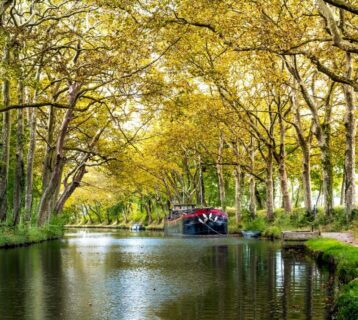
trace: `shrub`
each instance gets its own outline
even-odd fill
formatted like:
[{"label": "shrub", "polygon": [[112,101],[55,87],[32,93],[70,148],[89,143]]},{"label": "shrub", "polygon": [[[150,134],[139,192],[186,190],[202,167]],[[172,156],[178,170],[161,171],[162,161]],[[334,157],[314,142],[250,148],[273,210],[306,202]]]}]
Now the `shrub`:
[{"label": "shrub", "polygon": [[272,238],[279,238],[281,237],[282,229],[278,226],[269,226],[263,231],[263,235],[266,237]]},{"label": "shrub", "polygon": [[250,221],[248,221],[245,223],[244,224],[244,228],[247,230],[256,230],[262,232],[266,229],[267,223],[265,219],[266,218],[260,217],[256,217],[256,218]]},{"label": "shrub", "polygon": [[337,320],[358,319],[358,279],[355,279],[347,285],[342,288],[342,290],[337,299],[335,308],[336,312]]}]

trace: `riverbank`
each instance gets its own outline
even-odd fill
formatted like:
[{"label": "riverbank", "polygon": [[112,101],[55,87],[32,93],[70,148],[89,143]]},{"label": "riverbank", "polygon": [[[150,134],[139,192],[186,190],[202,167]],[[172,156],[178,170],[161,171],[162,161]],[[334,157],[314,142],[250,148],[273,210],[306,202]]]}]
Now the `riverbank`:
[{"label": "riverbank", "polygon": [[[130,230],[132,225],[133,224],[113,224],[109,225],[105,224],[77,224],[73,225],[69,224],[71,225],[66,225],[63,227],[68,228],[82,228],[87,229],[85,228],[94,229],[113,229],[126,230]],[[153,224],[146,226],[145,225],[145,230],[148,231],[164,231],[164,226],[163,222],[158,224]]]},{"label": "riverbank", "polygon": [[315,256],[317,260],[334,266],[338,276],[338,278],[342,284],[337,297],[335,308],[337,320],[343,320],[358,319],[358,248],[352,245],[340,242],[340,241],[332,239],[326,239],[321,238],[317,239],[313,239],[306,242],[306,246],[311,253]]},{"label": "riverbank", "polygon": [[64,231],[63,226],[49,225],[42,228],[30,226],[31,227],[19,226],[15,227],[1,226],[0,229],[0,248],[10,248],[22,246],[26,246],[37,243],[50,240],[58,239],[63,236]]},{"label": "riverbank", "polygon": [[267,221],[265,210],[258,210],[254,219],[245,211],[242,213],[240,223],[236,222],[235,216],[233,208],[226,208],[229,215],[229,233],[238,233],[242,230],[258,230],[265,238],[280,239],[283,231],[318,231],[322,233],[329,232],[351,232],[354,237],[358,238],[358,217],[356,217],[347,225],[344,209],[343,207],[335,207],[333,210],[332,215],[328,217],[323,212],[322,208],[318,208],[318,211],[315,217],[308,215],[304,208],[294,208],[291,213],[287,213],[282,209],[276,209],[274,212],[274,216],[272,221]]}]

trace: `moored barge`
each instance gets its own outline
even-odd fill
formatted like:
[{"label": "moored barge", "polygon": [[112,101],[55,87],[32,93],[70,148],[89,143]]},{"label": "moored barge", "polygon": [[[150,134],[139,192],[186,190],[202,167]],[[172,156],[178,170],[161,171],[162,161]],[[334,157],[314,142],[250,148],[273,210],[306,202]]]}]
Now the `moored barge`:
[{"label": "moored barge", "polygon": [[171,235],[179,234],[184,235],[226,235],[228,231],[227,229],[228,217],[226,213],[214,208],[197,208],[193,205],[174,205],[174,207],[170,212],[170,214],[166,217],[164,229],[166,234]]}]

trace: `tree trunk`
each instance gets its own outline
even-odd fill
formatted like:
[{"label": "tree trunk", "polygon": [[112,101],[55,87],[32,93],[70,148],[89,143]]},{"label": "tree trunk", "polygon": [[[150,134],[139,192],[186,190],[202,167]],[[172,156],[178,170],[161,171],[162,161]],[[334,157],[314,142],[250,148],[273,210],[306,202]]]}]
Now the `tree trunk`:
[{"label": "tree trunk", "polygon": [[312,203],[312,195],[310,169],[310,148],[309,144],[305,143],[304,145],[301,145],[302,150],[303,154],[302,173],[303,191],[305,208],[307,213],[311,213],[313,208]]},{"label": "tree trunk", "polygon": [[239,142],[237,141],[232,145],[236,160],[236,165],[234,169],[235,192],[235,216],[237,225],[240,222],[241,218],[242,195],[243,194],[242,189],[243,191],[243,174],[241,166],[239,163],[240,161],[240,153]]},{"label": "tree trunk", "polygon": [[[298,185],[296,192],[295,200],[294,205],[295,208],[297,208],[300,200],[300,196],[301,192],[300,185]],[[292,183],[292,187],[294,184],[295,183]]]},{"label": "tree trunk", "polygon": [[315,125],[315,134],[319,144],[321,155],[323,178],[324,209],[327,216],[331,216],[333,209],[333,181],[330,148],[330,127],[332,106],[330,101],[334,88],[335,83],[333,81],[331,84],[326,97],[324,120],[323,124],[321,124],[317,105],[316,104],[301,78],[296,66],[289,65],[286,60],[286,65],[289,71],[295,78],[299,86],[304,99],[312,114],[312,118]]},{"label": "tree trunk", "polygon": [[200,206],[202,207],[206,206],[205,193],[205,188],[203,171],[202,164],[201,156],[199,155],[198,159],[199,171],[199,178],[200,202]]},{"label": "tree trunk", "polygon": [[88,217],[90,224],[93,224],[93,221],[91,217],[89,211],[89,207],[88,209],[87,205],[83,205],[85,216],[89,216]]},{"label": "tree trunk", "polygon": [[279,163],[279,167],[280,185],[282,196],[283,207],[286,213],[290,213],[292,210],[292,206],[290,197],[288,189],[288,181],[286,168],[285,161],[286,157],[285,144],[285,128],[281,114],[279,114],[280,134],[280,152],[278,157]]},{"label": "tree trunk", "polygon": [[343,172],[341,187],[340,196],[340,205],[343,206],[345,202],[345,168]]},{"label": "tree trunk", "polygon": [[[8,207],[7,198],[8,180],[9,162],[10,146],[10,142],[11,122],[10,111],[6,111],[8,112],[3,113],[3,122],[0,143],[0,220],[2,221],[6,220]],[[10,82],[6,74],[3,81],[2,90],[3,106],[6,107],[10,104]],[[10,62],[10,50],[8,40],[4,47],[3,56],[2,62],[6,68]]]},{"label": "tree trunk", "polygon": [[242,176],[241,167],[238,165],[237,165],[234,170],[235,188],[235,213],[236,223],[239,223],[241,219],[241,205],[242,191],[241,186],[242,188],[242,182],[241,180]]},{"label": "tree trunk", "polygon": [[122,210],[124,221],[124,223],[127,224],[128,222],[128,216],[127,216],[129,213],[130,209],[130,205],[128,204],[127,203],[124,207],[123,212]]},{"label": "tree trunk", "polygon": [[[26,175],[25,194],[25,221],[30,221],[31,219],[32,208],[33,192],[33,168],[35,155],[36,145],[37,116],[37,108],[30,108],[29,111],[30,115],[29,119],[30,129],[29,147],[27,155]],[[36,78],[36,84],[38,84],[40,79],[42,59],[41,60],[40,65],[37,71]],[[34,94],[32,98],[32,102],[37,102],[38,94],[38,85],[35,90]]]},{"label": "tree trunk", "polygon": [[53,171],[50,178],[48,184],[42,194],[39,206],[39,219],[38,224],[41,226],[47,221],[51,214],[49,211],[49,205],[54,193],[57,187],[61,180],[61,175],[63,166],[64,158],[64,146],[66,138],[68,128],[73,116],[73,110],[77,97],[78,84],[75,83],[70,86],[69,91],[69,105],[71,106],[66,112],[62,123],[57,141],[56,148],[56,159]]},{"label": "tree trunk", "polygon": [[[249,182],[249,210],[251,218],[255,218],[256,216],[256,186],[255,177],[252,175],[250,175]],[[254,141],[253,137],[251,137],[250,146],[250,171],[253,172],[255,168],[255,154]]]},{"label": "tree trunk", "polygon": [[42,186],[42,190],[44,191],[48,185],[52,174],[55,160],[54,152],[55,146],[53,145],[54,143],[54,135],[56,119],[56,110],[54,107],[50,107],[50,111],[48,120],[47,131],[47,141],[46,152],[43,164]]},{"label": "tree trunk", "polygon": [[[346,136],[345,165],[345,212],[347,223],[351,218],[352,210],[354,205],[355,199],[355,150],[356,120],[355,116],[354,93],[353,88],[348,85],[344,85],[344,91],[346,103],[346,110],[345,119],[344,123],[346,131]],[[350,53],[346,53],[346,57],[347,75],[350,79],[352,76],[352,61]]]},{"label": "tree trunk", "polygon": [[303,157],[302,168],[302,182],[303,188],[304,202],[305,208],[307,213],[311,213],[313,208],[312,196],[311,179],[310,154],[310,140],[311,136],[310,134],[305,138],[301,123],[301,117],[296,98],[296,96],[293,96],[293,102],[295,121],[295,125],[294,125],[302,152]]},{"label": "tree trunk", "polygon": [[150,199],[149,197],[148,201],[146,201],[144,205],[145,205],[145,209],[147,214],[146,221],[147,219],[147,225],[150,225],[152,222],[152,204]]},{"label": "tree trunk", "polygon": [[[13,225],[17,225],[19,223],[22,206],[22,201],[24,181],[23,182],[24,170],[23,154],[24,150],[24,141],[23,118],[24,110],[20,108],[17,112],[17,120],[16,143],[16,153],[15,176],[14,182],[13,205]],[[18,88],[18,102],[20,105],[24,104],[24,87],[22,79],[20,78]]]},{"label": "tree trunk", "polygon": [[267,164],[266,170],[267,174],[266,181],[266,213],[268,221],[272,221],[274,216],[274,207],[273,200],[274,202],[273,195],[273,150],[270,148],[268,148],[268,152],[266,160]]},{"label": "tree trunk", "polygon": [[226,200],[225,187],[225,183],[222,162],[223,164],[223,156],[224,140],[223,133],[221,132],[219,137],[218,156],[216,166],[218,178],[219,196],[220,203],[222,210],[226,211]]},{"label": "tree trunk", "polygon": [[101,208],[100,204],[96,202],[94,207],[93,209],[90,205],[89,208],[89,210],[93,212],[97,218],[99,224],[102,224],[101,209]]},{"label": "tree trunk", "polygon": [[62,161],[59,177],[60,177],[57,183],[55,191],[53,194],[49,203],[49,209],[48,209],[50,213],[54,213],[55,215],[59,213],[59,211],[56,211],[55,208],[58,201],[61,187],[63,172],[65,164],[65,161]]},{"label": "tree trunk", "polygon": [[110,216],[110,211],[107,207],[106,212],[106,217],[107,223],[109,226],[112,222],[112,220]]},{"label": "tree trunk", "polygon": [[[65,188],[60,197],[58,197],[61,184],[59,180],[59,183],[52,202],[53,202],[52,209],[56,215],[61,212],[66,202],[80,184],[86,172],[86,162],[91,158],[91,153],[86,153],[82,158],[80,163],[74,171],[73,176],[71,183],[67,181],[69,177],[66,177],[64,184]],[[92,139],[89,145],[89,151],[92,151],[96,145],[101,135],[107,127],[108,121],[105,126],[98,130]],[[62,175],[64,162],[61,169],[61,177]]]},{"label": "tree trunk", "polygon": [[[331,159],[331,154],[329,146],[330,139],[329,128],[325,128],[320,142],[321,156],[323,176],[323,183],[322,188],[324,199],[324,210],[327,216],[331,216],[333,211],[333,173]],[[328,123],[327,126],[331,126]]]},{"label": "tree trunk", "polygon": [[54,211],[56,214],[62,211],[64,206],[66,202],[80,184],[81,181],[83,177],[86,172],[86,168],[83,164],[77,171],[73,179],[70,184],[66,186],[64,191],[63,191],[54,208]]},{"label": "tree trunk", "polygon": [[33,183],[33,167],[35,155],[36,143],[36,138],[37,116],[37,112],[36,108],[31,108],[30,113],[30,136],[29,147],[27,155],[26,175],[25,196],[25,220],[30,222],[31,218],[32,203]]}]

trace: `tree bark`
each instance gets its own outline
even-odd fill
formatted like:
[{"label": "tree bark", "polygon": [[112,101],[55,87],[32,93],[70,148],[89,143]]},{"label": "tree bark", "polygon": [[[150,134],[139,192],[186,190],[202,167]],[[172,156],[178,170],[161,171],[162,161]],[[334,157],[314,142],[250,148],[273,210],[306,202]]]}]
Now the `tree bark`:
[{"label": "tree bark", "polygon": [[65,187],[65,190],[63,191],[54,208],[54,212],[57,214],[62,211],[64,206],[66,202],[80,184],[81,181],[86,172],[86,168],[84,164],[77,170],[73,179],[69,185]]},{"label": "tree bark", "polygon": [[73,109],[75,105],[77,98],[77,90],[79,89],[79,85],[76,83],[70,85],[69,92],[69,105],[72,107],[67,110],[63,119],[56,145],[56,159],[53,171],[49,180],[48,184],[42,194],[39,206],[39,217],[38,224],[41,226],[48,220],[51,214],[49,208],[50,202],[57,187],[59,182],[61,181],[61,175],[63,166],[64,158],[64,146],[67,134],[68,128],[73,116]]},{"label": "tree bark", "polygon": [[219,198],[222,210],[226,211],[226,202],[225,183],[223,169],[223,164],[222,166],[223,160],[223,159],[224,137],[222,132],[220,132],[218,150],[218,154],[216,166],[218,178],[219,196]]},{"label": "tree bark", "polygon": [[266,213],[268,221],[272,221],[274,216],[274,212],[273,185],[273,150],[270,148],[268,148],[268,152],[266,160],[267,165],[266,170],[267,174],[266,181]]},{"label": "tree bark", "polygon": [[[14,182],[13,205],[13,225],[17,225],[19,223],[22,206],[22,200],[24,183],[23,179],[24,173],[24,162],[23,162],[24,144],[23,116],[24,111],[22,108],[17,111],[17,120],[16,143],[16,153],[15,176]],[[22,79],[20,78],[18,88],[18,100],[19,104],[24,104],[24,87]]]},{"label": "tree bark", "polygon": [[[249,182],[249,208],[250,216],[253,218],[257,217],[256,216],[256,186],[255,177],[252,175],[250,175]],[[251,137],[250,150],[250,171],[253,172],[255,168],[255,153],[254,142],[253,137]]]},{"label": "tree bark", "polygon": [[331,106],[330,97],[333,90],[333,85],[332,83],[330,91],[326,99],[325,116],[324,121],[322,125],[321,135],[319,137],[319,145],[321,152],[321,156],[323,176],[323,184],[322,188],[324,199],[324,208],[326,215],[331,216],[333,212],[333,169],[332,165],[330,145],[331,133]]},{"label": "tree bark", "polygon": [[323,181],[322,190],[324,198],[324,209],[325,213],[329,216],[332,215],[333,207],[333,185],[332,176],[333,172],[331,162],[331,154],[327,143],[325,142],[321,144],[321,151],[322,155],[321,155],[323,174]]},{"label": "tree bark", "polygon": [[199,172],[199,188],[200,206],[202,207],[206,206],[205,193],[205,188],[203,171],[202,164],[201,156],[199,154],[198,158]]},{"label": "tree bark", "polygon": [[312,199],[311,177],[310,154],[310,133],[307,138],[304,135],[303,129],[302,129],[300,112],[295,95],[293,98],[293,103],[295,120],[294,127],[297,133],[298,141],[302,151],[302,155],[303,159],[302,164],[302,182],[303,188],[304,202],[305,208],[307,213],[311,213],[313,208]]},{"label": "tree bark", "polygon": [[290,197],[288,189],[288,181],[285,161],[286,157],[285,144],[285,132],[286,130],[283,121],[282,116],[279,112],[280,135],[280,150],[278,158],[279,162],[279,168],[280,186],[282,194],[283,206],[284,209],[286,213],[290,213],[292,210],[292,206]]},{"label": "tree bark", "polygon": [[345,203],[345,169],[344,169],[342,177],[341,187],[340,194],[340,204],[342,207]]},{"label": "tree bark", "polygon": [[[346,103],[346,108],[345,119],[344,123],[346,131],[345,144],[346,144],[345,155],[345,162],[344,166],[345,170],[345,213],[347,222],[350,220],[355,200],[355,151],[356,121],[355,113],[354,96],[354,92],[351,86],[345,85],[344,87],[344,91]],[[352,59],[350,53],[346,53],[346,59],[347,77],[352,78]]]},{"label": "tree bark", "polygon": [[235,192],[235,217],[237,225],[240,222],[241,218],[242,194],[243,194],[242,190],[243,184],[242,177],[243,179],[243,174],[241,166],[239,163],[240,161],[240,155],[239,142],[237,141],[232,145],[236,160],[236,165],[234,169]]},{"label": "tree bark", "polygon": [[93,212],[97,218],[99,224],[102,224],[103,220],[102,222],[101,211],[101,206],[96,200],[94,207],[93,209],[90,205],[89,208],[89,210]]},{"label": "tree bark", "polygon": [[327,216],[331,216],[333,209],[333,174],[330,149],[331,119],[331,114],[332,108],[330,99],[334,89],[334,83],[331,84],[326,97],[324,121],[321,123],[317,106],[300,76],[296,66],[291,65],[285,60],[287,68],[291,74],[292,74],[300,88],[303,97],[312,114],[312,116],[315,126],[314,132],[318,142],[321,153],[322,170],[323,180],[324,209]]},{"label": "tree bark", "polygon": [[[60,187],[60,182],[57,189],[57,191],[53,199],[54,204],[52,209],[56,215],[61,212],[66,202],[73,193],[79,186],[86,172],[86,162],[90,159],[91,155],[89,152],[84,154],[78,167],[74,169],[73,173],[73,177],[71,183],[67,181],[69,177],[66,177],[64,184],[64,190],[58,200],[58,196]],[[87,151],[91,151],[94,149],[102,134],[107,127],[109,123],[107,122],[102,128],[98,130],[92,139],[89,145],[89,150]],[[63,167],[61,170],[61,177],[62,175]]]},{"label": "tree bark", "polygon": [[333,45],[347,52],[358,53],[358,47],[356,43],[345,40],[341,31],[337,24],[337,23],[330,8],[327,5],[324,0],[317,0],[317,2],[318,8],[322,16],[325,18],[326,24],[332,38]]},{"label": "tree bark", "polygon": [[151,200],[149,197],[147,201],[145,201],[144,205],[146,213],[146,220],[148,225],[150,225],[152,222],[152,205]]},{"label": "tree bark", "polygon": [[55,160],[54,154],[55,150],[54,141],[54,137],[56,118],[56,109],[52,107],[51,106],[48,120],[47,131],[46,152],[43,164],[42,187],[43,193],[44,191],[48,185],[52,174]]},{"label": "tree bark", "polygon": [[310,164],[310,148],[308,144],[305,144],[302,148],[303,155],[302,170],[302,177],[303,187],[304,201],[306,212],[311,213],[313,208],[312,203],[312,193],[311,182],[311,178],[310,171],[311,173]]},{"label": "tree bark", "polygon": [[[7,215],[8,205],[7,200],[8,178],[9,164],[10,146],[10,142],[11,122],[10,111],[8,111],[3,114],[3,121],[0,144],[0,220],[3,221],[6,219]],[[7,75],[4,76],[2,88],[3,104],[4,108],[10,104],[10,82]],[[10,52],[9,41],[10,40],[6,39],[3,52],[3,59],[2,61],[5,67],[8,67],[10,60]]]},{"label": "tree bark", "polygon": [[[25,221],[30,221],[31,219],[32,208],[33,196],[33,168],[35,156],[36,147],[36,143],[37,117],[37,109],[31,107],[29,111],[30,115],[29,119],[30,129],[29,147],[27,155],[26,173],[25,196]],[[42,59],[41,59],[39,68],[38,68],[36,76],[36,85],[38,84],[40,79]],[[32,102],[37,102],[38,94],[38,86],[36,86],[32,99]]]},{"label": "tree bark", "polygon": [[241,166],[237,164],[234,170],[235,188],[235,215],[236,223],[239,223],[241,219],[241,209],[242,191],[241,186],[242,188],[242,183],[241,179],[242,177]]},{"label": "tree bark", "polygon": [[30,113],[30,136],[29,147],[27,155],[26,175],[25,196],[25,221],[30,221],[31,217],[33,190],[33,168],[35,155],[36,145],[36,139],[37,117],[37,111],[35,108],[31,108]]}]

